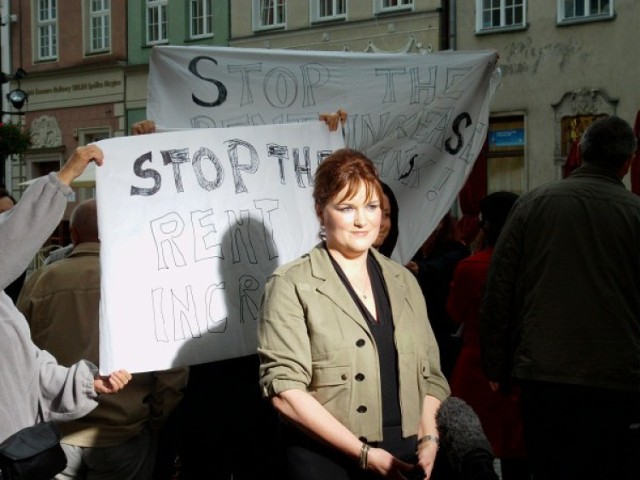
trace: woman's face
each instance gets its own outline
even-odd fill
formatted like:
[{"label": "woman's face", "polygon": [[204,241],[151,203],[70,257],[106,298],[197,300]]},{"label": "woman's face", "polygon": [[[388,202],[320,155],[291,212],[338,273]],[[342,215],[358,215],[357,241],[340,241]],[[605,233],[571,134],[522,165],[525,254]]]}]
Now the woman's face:
[{"label": "woman's face", "polygon": [[388,235],[390,231],[391,227],[391,209],[390,202],[388,196],[383,194],[381,205],[381,221],[378,235],[376,239],[373,244],[374,248],[379,248],[382,244]]},{"label": "woman's face", "polygon": [[353,198],[343,199],[348,187],[341,190],[319,213],[321,222],[325,229],[327,248],[336,251],[345,258],[354,258],[368,251],[378,236],[381,219],[380,201],[375,191],[371,198],[367,201],[365,184],[361,183]]},{"label": "woman's face", "polygon": [[2,213],[11,209],[14,205],[13,201],[8,197],[4,197],[0,198],[0,213]]}]

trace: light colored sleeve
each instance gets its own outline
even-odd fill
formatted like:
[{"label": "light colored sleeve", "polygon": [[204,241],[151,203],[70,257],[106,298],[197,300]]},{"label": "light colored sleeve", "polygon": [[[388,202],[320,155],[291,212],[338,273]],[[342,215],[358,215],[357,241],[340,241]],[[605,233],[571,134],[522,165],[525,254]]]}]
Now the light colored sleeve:
[{"label": "light colored sleeve", "polygon": [[67,201],[67,195],[71,193],[71,189],[59,181],[56,173],[52,172],[48,175],[37,180],[26,190],[15,207],[0,215],[0,291],[6,287],[22,273],[61,220]]},{"label": "light colored sleeve", "polygon": [[53,356],[46,351],[38,349],[34,344],[33,348],[36,350],[39,369],[39,376],[41,395],[41,403],[45,420],[64,421],[70,421],[84,416],[93,410],[98,404],[98,396],[94,389],[94,378],[98,371],[97,367],[91,363],[83,360],[67,368],[59,365]]}]

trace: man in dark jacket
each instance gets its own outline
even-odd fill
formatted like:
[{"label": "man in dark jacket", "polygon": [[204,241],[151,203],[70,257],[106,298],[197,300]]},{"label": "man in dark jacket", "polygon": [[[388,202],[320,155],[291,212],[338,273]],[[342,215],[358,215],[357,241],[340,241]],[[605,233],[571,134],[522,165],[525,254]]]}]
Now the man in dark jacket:
[{"label": "man in dark jacket", "polygon": [[592,123],[579,144],[584,164],[567,179],[537,188],[519,199],[496,246],[481,311],[481,338],[484,368],[489,378],[505,387],[514,378],[522,384],[522,402],[526,439],[535,479],[640,478],[640,353],[640,198],[626,190],[621,180],[629,170],[636,147],[636,139],[629,125],[618,117],[607,117]]}]

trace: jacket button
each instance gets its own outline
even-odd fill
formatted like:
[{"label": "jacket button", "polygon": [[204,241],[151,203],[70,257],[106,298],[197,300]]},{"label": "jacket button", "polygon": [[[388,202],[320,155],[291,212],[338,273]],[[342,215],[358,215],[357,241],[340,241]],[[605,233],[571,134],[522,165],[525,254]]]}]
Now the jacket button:
[{"label": "jacket button", "polygon": [[367,407],[363,405],[362,405],[358,407],[357,410],[358,413],[366,413],[367,411]]},{"label": "jacket button", "polygon": [[356,346],[359,347],[363,347],[365,344],[366,343],[364,339],[358,339],[356,342]]},{"label": "jacket button", "polygon": [[348,378],[349,377],[345,374],[342,374],[341,376],[341,380],[346,381]]},{"label": "jacket button", "polygon": [[365,375],[361,373],[357,373],[359,374],[356,374],[355,379],[360,382],[364,380],[365,379]]}]

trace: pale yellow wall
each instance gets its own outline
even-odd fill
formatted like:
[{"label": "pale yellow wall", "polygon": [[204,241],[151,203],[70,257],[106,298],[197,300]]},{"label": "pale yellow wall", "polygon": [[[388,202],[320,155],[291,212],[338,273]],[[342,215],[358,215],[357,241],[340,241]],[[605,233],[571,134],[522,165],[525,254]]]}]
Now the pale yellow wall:
[{"label": "pale yellow wall", "polygon": [[498,50],[503,77],[492,108],[492,113],[519,112],[525,113],[527,138],[526,155],[527,187],[531,188],[559,177],[559,167],[555,157],[557,132],[552,105],[560,101],[565,94],[581,88],[598,89],[619,100],[617,114],[632,124],[640,105],[640,89],[638,85],[640,70],[640,54],[637,47],[640,28],[640,3],[636,0],[615,0],[616,17],[612,20],[564,26],[556,26],[556,1],[529,0],[527,12],[528,29],[520,31],[482,35],[475,35],[475,0],[457,1],[457,49],[493,49]]},{"label": "pale yellow wall", "polygon": [[263,48],[287,48],[317,50],[341,50],[364,51],[372,41],[376,48],[391,52],[399,51],[409,46],[412,52],[439,48],[439,0],[415,0],[413,10],[391,14],[373,15],[373,0],[349,0],[346,20],[326,23],[310,23],[310,2],[306,0],[287,0],[287,21],[286,28],[259,32],[253,32],[251,0],[233,0],[231,4],[231,46]]}]

